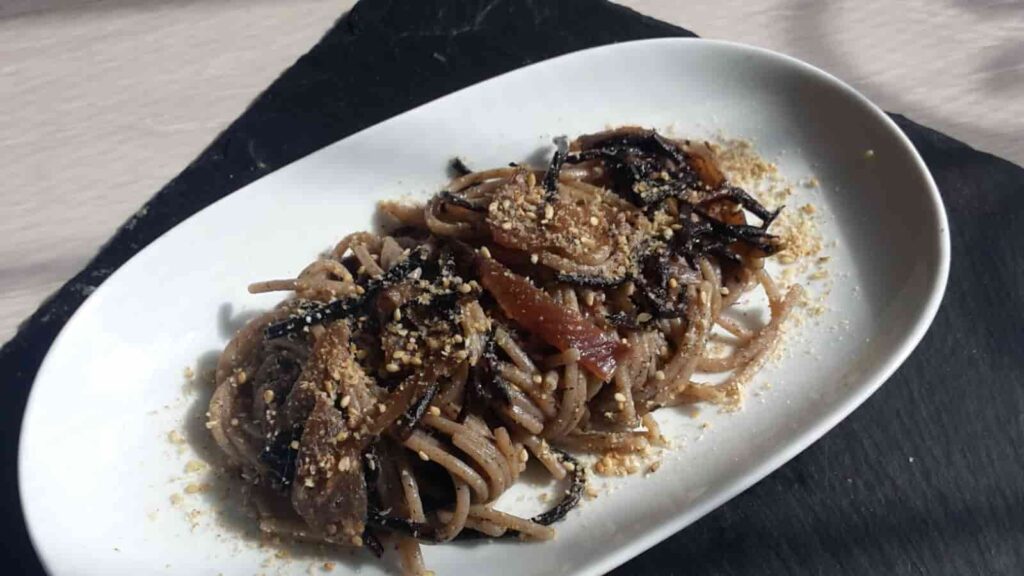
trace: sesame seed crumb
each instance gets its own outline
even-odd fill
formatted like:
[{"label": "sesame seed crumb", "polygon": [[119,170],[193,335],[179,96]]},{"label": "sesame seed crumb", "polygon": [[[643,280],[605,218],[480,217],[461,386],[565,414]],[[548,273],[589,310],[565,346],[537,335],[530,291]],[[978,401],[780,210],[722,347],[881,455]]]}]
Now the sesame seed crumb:
[{"label": "sesame seed crumb", "polygon": [[185,486],[184,492],[187,494],[195,494],[203,492],[207,490],[209,485],[203,484],[191,483]]}]

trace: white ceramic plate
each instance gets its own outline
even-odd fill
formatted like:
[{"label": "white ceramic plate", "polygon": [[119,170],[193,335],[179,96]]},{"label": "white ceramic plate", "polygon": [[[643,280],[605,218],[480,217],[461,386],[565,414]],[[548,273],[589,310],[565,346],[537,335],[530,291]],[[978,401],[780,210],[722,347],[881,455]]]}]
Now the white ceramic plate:
[{"label": "white ceramic plate", "polygon": [[[941,300],[950,259],[946,218],[935,185],[911,144],[881,111],[842,82],[800,61],[763,50],[715,41],[669,39],[620,44],[575,53],[503,75],[398,116],[319,151],[248,186],[191,217],[130,260],[90,296],[58,336],[38,374],[23,422],[19,473],[23,505],[31,536],[49,572],[60,575],[107,575],[134,572],[177,574],[301,574],[327,559],[372,575],[388,569],[367,556],[294,549],[287,560],[255,545],[230,497],[223,501],[218,479],[184,472],[185,463],[209,450],[202,424],[204,390],[185,383],[184,367],[205,368],[241,320],[277,302],[279,295],[249,296],[244,287],[251,280],[289,276],[347,232],[369,227],[376,200],[432,192],[443,183],[445,162],[457,153],[479,167],[528,157],[560,133],[573,135],[624,123],[673,128],[678,135],[701,136],[717,132],[749,138],[794,181],[814,173],[823,186],[800,191],[793,207],[809,198],[822,212],[822,233],[830,240],[834,285],[826,315],[802,327],[787,357],[761,374],[755,398],[738,414],[659,412],[657,416],[677,445],[657,474],[621,479],[559,524],[555,542],[532,545],[515,542],[427,547],[426,563],[440,574],[598,574],[624,562],[728,500],[800,452],[857,407],[900,365],[923,335]],[[184,495],[188,483],[212,482],[214,489],[204,494]],[[538,504],[534,500],[512,498],[508,506],[524,509]],[[167,440],[171,429],[188,440],[179,446]]]}]

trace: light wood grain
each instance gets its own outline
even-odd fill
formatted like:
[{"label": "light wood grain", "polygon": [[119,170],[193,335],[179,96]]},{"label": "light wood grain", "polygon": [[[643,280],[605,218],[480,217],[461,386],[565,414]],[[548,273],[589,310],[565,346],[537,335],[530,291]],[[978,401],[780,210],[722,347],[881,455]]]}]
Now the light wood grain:
[{"label": "light wood grain", "polygon": [[[353,2],[349,0],[258,1],[0,0],[0,239],[0,342],[7,340],[21,321],[51,292],[76,272],[127,217],[201,151],[268,83],[312,45]],[[821,2],[814,0],[693,0],[630,0],[621,2],[649,15],[686,27],[703,36],[755,44],[794,55],[835,73],[883,106],[1022,164],[1024,158],[1024,45],[1024,3],[999,1]]]},{"label": "light wood grain", "polygon": [[353,2],[342,0],[288,2],[215,0],[207,2],[77,2],[49,2],[49,7],[24,6],[0,23],[0,206],[0,341],[8,340],[20,322],[51,292],[80,269],[117,227],[204,148],[265,87],[312,45]]}]

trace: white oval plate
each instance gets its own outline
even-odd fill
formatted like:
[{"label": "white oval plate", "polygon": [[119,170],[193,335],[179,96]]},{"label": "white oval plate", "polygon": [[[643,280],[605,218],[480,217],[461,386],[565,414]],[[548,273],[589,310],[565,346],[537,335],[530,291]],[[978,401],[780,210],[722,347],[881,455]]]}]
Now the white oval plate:
[{"label": "white oval plate", "polygon": [[[863,402],[903,361],[923,335],[941,301],[950,262],[947,222],[935,184],[908,140],[880,110],[839,80],[798,60],[763,50],[718,41],[667,39],[613,45],[567,55],[500,76],[417,108],[334,144],[249,185],[191,217],[132,258],[87,299],[56,339],[36,378],[22,427],[19,472],[22,501],[31,536],[48,571],[58,575],[107,575],[139,570],[171,574],[302,574],[328,559],[373,575],[389,570],[365,554],[294,549],[288,558],[276,559],[273,548],[258,548],[230,498],[223,502],[219,479],[183,472],[185,462],[209,450],[202,424],[204,389],[185,384],[184,367],[205,367],[248,313],[274,305],[279,295],[249,296],[245,287],[252,280],[290,276],[347,232],[369,228],[376,200],[439,189],[447,159],[458,154],[480,167],[524,159],[562,133],[573,135],[624,123],[673,128],[678,135],[701,136],[717,132],[749,138],[793,180],[815,174],[823,187],[801,191],[792,208],[808,198],[823,212],[822,233],[838,243],[829,249],[835,283],[825,316],[803,326],[789,356],[760,375],[756,398],[737,414],[662,412],[657,415],[676,445],[657,474],[613,480],[609,490],[560,522],[556,541],[542,544],[511,542],[426,547],[426,563],[440,574],[600,574],[648,548],[738,494],[808,446]],[[188,483],[212,482],[214,489],[203,494],[183,494]],[[188,440],[179,446],[167,440],[172,429]]]}]

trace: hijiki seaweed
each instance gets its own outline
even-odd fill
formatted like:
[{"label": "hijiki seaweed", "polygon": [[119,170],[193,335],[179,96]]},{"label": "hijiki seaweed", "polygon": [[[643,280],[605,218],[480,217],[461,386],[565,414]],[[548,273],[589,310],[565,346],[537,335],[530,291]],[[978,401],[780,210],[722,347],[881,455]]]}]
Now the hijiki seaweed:
[{"label": "hijiki seaweed", "polygon": [[[380,557],[394,540],[405,574],[425,572],[418,542],[434,544],[458,539],[491,538],[549,539],[554,525],[578,505],[586,484],[585,467],[569,453],[645,450],[650,442],[650,412],[661,407],[704,401],[729,406],[778,340],[778,327],[799,295],[795,289],[781,294],[762,266],[783,245],[769,230],[780,209],[770,210],[722,175],[708,146],[668,138],[648,128],[625,127],[568,140],[560,137],[547,167],[518,165],[472,172],[460,158],[450,164],[455,178],[423,207],[384,202],[380,208],[399,224],[393,234],[352,233],[293,279],[264,281],[250,286],[252,292],[287,290],[294,295],[241,330],[222,353],[207,423],[216,442],[250,487],[264,533],[343,546],[365,547]],[[518,478],[532,457],[565,487],[554,508],[528,519],[499,511],[493,504]],[[742,344],[730,358],[707,360],[706,344],[714,324],[739,332],[727,311],[741,294],[760,285],[769,296],[773,321],[760,330],[737,334]],[[732,373],[720,384],[699,384],[690,378],[698,368]]]}]

